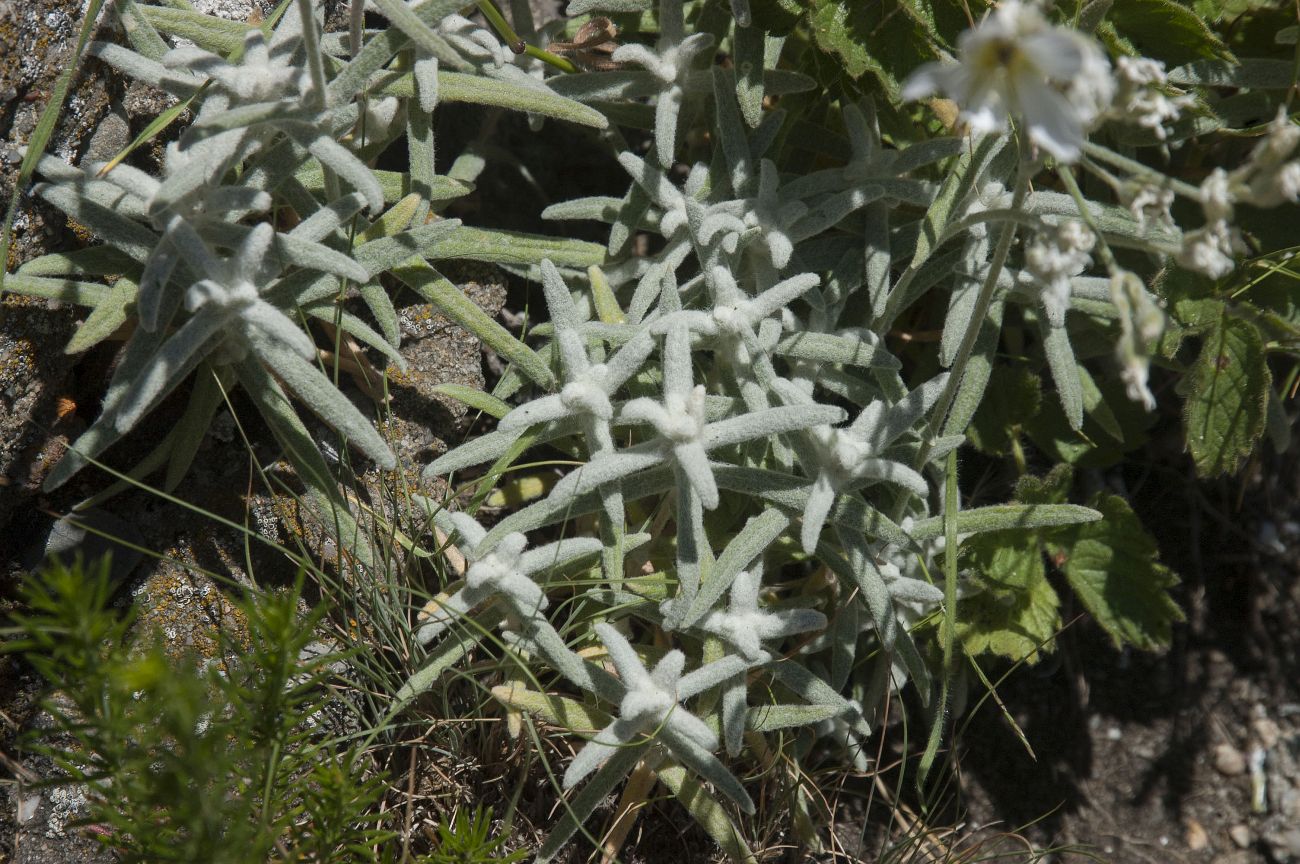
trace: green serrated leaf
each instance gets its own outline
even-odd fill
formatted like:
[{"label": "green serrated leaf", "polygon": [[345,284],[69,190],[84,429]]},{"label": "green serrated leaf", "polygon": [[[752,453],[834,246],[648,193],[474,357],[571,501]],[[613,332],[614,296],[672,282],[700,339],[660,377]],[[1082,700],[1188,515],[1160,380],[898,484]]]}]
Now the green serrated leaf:
[{"label": "green serrated leaf", "polygon": [[1234,473],[1251,452],[1266,427],[1268,393],[1271,386],[1271,376],[1266,360],[1262,336],[1254,323],[1223,314],[1205,337],[1198,357],[1189,376],[1189,392],[1184,409],[1187,445],[1200,476],[1209,477]]},{"label": "green serrated leaf", "polygon": [[750,8],[754,27],[760,30],[767,31],[775,35],[788,34],[797,25],[805,10],[798,0],[750,0]]},{"label": "green serrated leaf", "polygon": [[1050,553],[1087,609],[1111,637],[1117,647],[1129,645],[1145,650],[1154,650],[1169,645],[1173,623],[1184,620],[1184,615],[1168,593],[1168,589],[1180,581],[1171,570],[1158,562],[1156,544],[1127,503],[1117,495],[1102,494],[1091,503],[1104,515],[1100,521],[1087,525],[1076,526],[1056,534],[1047,544]]},{"label": "green serrated leaf", "polygon": [[[897,2],[863,3],[852,0],[811,0],[810,19],[816,44],[822,50],[839,58],[846,73],[856,80],[871,71],[884,86],[891,100],[897,100],[901,77],[927,59],[928,52],[923,29],[915,26],[908,14],[897,14],[907,7]],[[881,43],[892,43],[892,50],[886,53],[879,51]],[[898,26],[886,29],[888,21],[898,20]]]},{"label": "green serrated leaf", "polygon": [[1246,58],[1237,63],[1232,63],[1221,60],[1200,60],[1172,69],[1168,75],[1169,82],[1179,87],[1206,86],[1257,89],[1286,89],[1293,85],[1295,71],[1293,62],[1288,60],[1257,58]]},{"label": "green serrated leaf", "polygon": [[1120,35],[1133,44],[1142,54],[1160,59],[1172,65],[1203,59],[1222,59],[1231,62],[1235,59],[1230,49],[1206,24],[1198,14],[1172,0],[1121,0],[1109,10],[1108,21]]},{"label": "green serrated leaf", "polygon": [[969,569],[974,590],[963,598],[957,632],[968,654],[993,653],[1016,661],[1039,662],[1042,652],[1052,652],[1054,636],[1061,628],[1058,595],[1047,580],[1042,551],[1036,534],[1025,534],[1018,541],[1004,536],[973,538],[962,545],[963,570]]}]

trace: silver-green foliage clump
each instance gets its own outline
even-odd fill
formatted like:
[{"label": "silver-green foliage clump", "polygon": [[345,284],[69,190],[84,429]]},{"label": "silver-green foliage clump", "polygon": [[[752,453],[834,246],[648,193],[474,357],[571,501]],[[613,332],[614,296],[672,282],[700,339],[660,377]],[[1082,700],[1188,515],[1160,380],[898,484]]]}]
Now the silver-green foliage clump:
[{"label": "silver-green foliage clump", "polygon": [[[1131,249],[1216,270],[1232,264],[1231,203],[1250,194],[1248,172],[1202,190],[1172,181],[1081,137],[1102,122],[1131,122],[1159,132],[1190,103],[1150,68],[1115,87],[1109,63],[1089,37],[1050,26],[1035,8],[1009,1],[957,44],[967,75],[925,66],[900,92],[905,98],[997,75],[980,44],[1014,37],[1075,46],[1079,70],[1044,70],[1033,105],[978,89],[952,93],[976,133],[963,138],[882,132],[881,117],[899,118],[900,96],[838,100],[816,119],[831,141],[817,161],[789,139],[813,122],[765,99],[808,93],[814,80],[780,67],[785,38],[765,33],[745,2],[729,18],[677,0],[573,2],[570,14],[608,10],[627,25],[604,70],[581,73],[547,50],[523,3],[514,3],[517,45],[460,16],[462,2],[375,0],[382,28],[323,35],[315,3],[299,0],[263,27],[213,26],[198,14],[119,0],[131,47],[95,43],[96,57],[189,103],[195,116],[155,178],[122,165],[76,169],[45,158],[35,192],[99,233],[107,246],[36,260],[9,277],[8,288],[92,307],[74,346],[82,351],[133,316],[136,324],[97,419],[49,479],[56,486],[126,433],[197,371],[184,421],[163,444],[170,485],[181,479],[223,386],[244,387],[292,457],[325,517],[356,525],[290,400],[309,408],[381,468],[396,464],[382,436],[318,365],[318,319],[401,366],[391,285],[403,283],[475,333],[511,364],[495,391],[498,426],[426,466],[437,477],[487,465],[490,484],[522,457],[561,451],[574,465],[544,495],[490,526],[449,502],[424,501],[433,523],[459,550],[465,566],[411,625],[428,657],[395,699],[399,711],[480,646],[499,645],[519,672],[492,690],[508,713],[526,712],[578,737],[562,785],[575,792],[540,855],[552,857],[635,766],[654,772],[733,857],[749,855],[731,812],[754,812],[744,761],[791,735],[793,759],[807,759],[822,740],[859,770],[884,701],[909,686],[941,732],[960,645],[1030,658],[1050,639],[1058,598],[1044,579],[1040,541],[1072,550],[1142,534],[1123,502],[1096,510],[1063,502],[1069,489],[1024,483],[1017,502],[965,509],[957,495],[956,456],[990,384],[1005,319],[1029,322],[1068,428],[1112,415],[1073,347],[1080,333],[1116,346],[1092,366],[1113,365],[1132,399],[1150,406],[1147,365],[1163,319],[1157,300],[1111,249]],[[528,111],[531,120],[645,129],[638,147],[611,130],[604,137],[629,179],[624,196],[565,200],[542,215],[609,223],[608,246],[471,229],[436,214],[474,178],[482,157],[468,153],[447,178],[433,173],[433,112],[446,100]],[[435,268],[446,257],[499,261],[541,284],[548,315],[531,349],[478,311]],[[1153,648],[1178,614],[1163,591],[1173,579],[1142,545],[1143,602],[1110,609],[1094,568],[1070,582],[1116,638]],[[922,362],[905,362],[891,338],[924,306],[939,307],[943,329]],[[1197,196],[1222,243],[1176,227],[1163,193]],[[1085,200],[1068,163],[1084,155],[1125,206]],[[1032,562],[1017,592],[996,584],[998,550],[1024,550]],[[410,169],[397,175],[367,167],[372,157],[400,139],[408,146]],[[1281,177],[1293,140],[1259,155]],[[1029,182],[1055,167],[1063,193]],[[790,782],[790,809],[806,808],[806,793]],[[967,622],[964,603],[996,614]],[[192,38],[199,47],[170,48],[168,35]],[[112,287],[81,279],[114,273]],[[357,532],[360,565],[373,561]]]}]

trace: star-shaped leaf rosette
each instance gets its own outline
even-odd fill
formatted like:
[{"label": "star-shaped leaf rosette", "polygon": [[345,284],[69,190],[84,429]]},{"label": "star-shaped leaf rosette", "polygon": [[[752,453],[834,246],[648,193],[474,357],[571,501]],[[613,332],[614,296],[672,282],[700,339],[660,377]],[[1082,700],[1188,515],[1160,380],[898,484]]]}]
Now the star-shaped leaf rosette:
[{"label": "star-shaped leaf rosette", "polygon": [[[815,469],[816,475],[804,509],[800,543],[809,555],[815,550],[823,527],[838,495],[875,482],[890,483],[918,496],[925,496],[929,489],[925,480],[916,470],[886,455],[887,449],[908,432],[926,415],[946,386],[948,375],[944,373],[913,390],[906,398],[892,405],[883,400],[875,401],[866,406],[850,426],[838,429],[823,424],[809,433],[813,448],[803,447],[805,467]],[[787,384],[780,389],[791,400],[807,399],[798,388]]]},{"label": "star-shaped leaf rosette", "polygon": [[563,478],[550,493],[558,501],[567,500],[590,490],[666,463],[673,465],[682,486],[696,495],[705,509],[715,509],[719,504],[718,489],[708,455],[709,451],[842,420],[845,414],[839,407],[820,405],[777,407],[708,423],[705,413],[706,391],[703,385],[694,385],[691,367],[690,334],[684,321],[670,328],[665,337],[663,364],[664,385],[662,402],[643,397],[628,402],[618,414],[620,423],[648,423],[657,434],[655,438],[622,450],[599,453],[588,463]]},{"label": "star-shaped leaf rosette", "polygon": [[715,44],[713,36],[707,33],[685,34],[682,3],[678,0],[659,0],[660,37],[655,48],[637,44],[627,44],[617,48],[611,57],[612,62],[639,65],[652,73],[660,84],[656,105],[654,130],[657,154],[661,165],[666,168],[673,164],[679,117],[686,92],[687,82],[695,62]]},{"label": "star-shaped leaf rosette", "polygon": [[564,786],[569,789],[579,783],[621,749],[630,744],[655,742],[661,744],[671,756],[712,782],[746,812],[754,812],[753,802],[736,779],[713,754],[719,745],[717,734],[698,717],[683,706],[684,702],[721,683],[744,669],[747,662],[739,657],[726,657],[685,674],[686,656],[679,650],[668,651],[650,671],[635,649],[614,625],[596,624],[595,629],[618,673],[623,689],[617,718],[587,742],[570,764],[564,776]]},{"label": "star-shaped leaf rosette", "polygon": [[281,381],[325,420],[381,466],[392,467],[396,458],[370,421],[311,362],[317,355],[315,344],[299,324],[264,297],[275,288],[280,266],[272,249],[278,236],[270,224],[262,223],[247,231],[229,259],[216,256],[197,238],[184,246],[194,257],[186,262],[187,268],[203,275],[187,289],[184,303],[191,316],[170,334],[158,333],[154,342],[137,342],[144,350],[129,359],[130,374],[111,390],[101,414],[46,480],[51,486],[61,482],[134,427],[205,360],[236,365],[255,363],[274,371]]},{"label": "star-shaped leaf rosette", "polygon": [[516,531],[488,543],[488,531],[466,513],[439,511],[434,520],[447,524],[461,540],[467,563],[463,587],[448,596],[436,598],[429,606],[416,633],[417,641],[427,644],[443,633],[458,620],[489,599],[501,598],[526,629],[532,630],[534,625],[550,627],[542,613],[550,603],[535,576],[601,550],[601,542],[595,538],[567,538],[529,550],[527,537]]}]

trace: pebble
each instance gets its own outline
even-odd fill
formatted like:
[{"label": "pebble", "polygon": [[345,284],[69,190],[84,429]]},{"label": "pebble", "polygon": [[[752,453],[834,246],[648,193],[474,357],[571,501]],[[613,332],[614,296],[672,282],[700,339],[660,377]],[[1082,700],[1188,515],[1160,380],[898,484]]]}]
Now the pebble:
[{"label": "pebble", "polygon": [[1252,729],[1256,738],[1261,746],[1267,750],[1274,748],[1277,744],[1281,736],[1281,732],[1277,723],[1266,717],[1256,718],[1252,723]]},{"label": "pebble", "polygon": [[1231,744],[1223,743],[1215,747],[1213,757],[1214,767],[1222,774],[1226,776],[1237,776],[1243,774],[1247,767],[1245,757]]},{"label": "pebble", "polygon": [[1207,848],[1209,841],[1208,835],[1204,827],[1197,820],[1188,818],[1185,824],[1185,841],[1186,845],[1190,851],[1199,851]]},{"label": "pebble", "polygon": [[1228,833],[1233,842],[1241,849],[1245,849],[1250,846],[1252,839],[1249,828],[1243,824],[1238,824],[1228,828]]}]

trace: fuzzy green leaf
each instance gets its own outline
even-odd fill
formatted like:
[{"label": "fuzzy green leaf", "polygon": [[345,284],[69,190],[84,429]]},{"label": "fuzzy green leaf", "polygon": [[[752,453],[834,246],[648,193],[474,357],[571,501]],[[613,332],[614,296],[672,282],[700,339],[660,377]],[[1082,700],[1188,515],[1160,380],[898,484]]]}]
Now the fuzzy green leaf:
[{"label": "fuzzy green leaf", "polygon": [[[474,75],[440,70],[438,76],[438,95],[441,102],[460,102],[498,107],[538,114],[599,129],[606,129],[610,123],[604,115],[596,109],[559,95],[542,86],[526,86],[501,80]],[[407,74],[388,78],[375,92],[379,95],[389,95],[412,98],[416,95],[413,74]]]},{"label": "fuzzy green leaf", "polygon": [[608,725],[611,719],[605,712],[585,706],[571,699],[556,695],[531,690],[516,683],[494,687],[491,691],[492,696],[506,706],[542,717],[550,723],[570,731],[591,735]]},{"label": "fuzzy green leaf", "polygon": [[1261,334],[1254,323],[1225,315],[1221,316],[1205,337],[1201,350],[1189,376],[1190,388],[1184,411],[1187,445],[1200,475],[1206,477],[1235,473],[1242,461],[1250,454],[1265,428],[1267,399],[1271,381]]},{"label": "fuzzy green leaf", "polygon": [[1180,581],[1171,570],[1158,562],[1156,544],[1127,503],[1118,496],[1104,493],[1092,502],[1104,517],[1093,524],[1076,526],[1053,535],[1048,544],[1049,551],[1066,576],[1073,590],[1119,648],[1128,644],[1146,651],[1169,645],[1173,623],[1184,620],[1184,615],[1168,593],[1168,589]]},{"label": "fuzzy green leaf", "polygon": [[122,277],[109,289],[106,297],[96,305],[93,311],[78,328],[63,350],[68,354],[81,353],[113,335],[127,321],[127,307],[134,301],[138,287],[132,280]]},{"label": "fuzzy green leaf", "polygon": [[438,385],[432,388],[432,392],[448,396],[461,402],[474,409],[482,411],[498,419],[502,418],[512,410],[511,406],[503,401],[489,394],[477,389],[463,385],[447,383]]},{"label": "fuzzy green leaf", "polygon": [[[1074,504],[1005,504],[980,507],[961,511],[956,519],[957,532],[961,534],[975,534],[996,531],[1055,527],[1094,522],[1102,518],[1102,514],[1094,509]],[[917,522],[910,533],[912,538],[918,541],[928,540],[943,535],[943,520],[941,516],[935,516]]]},{"label": "fuzzy green leaf", "polygon": [[980,590],[971,591],[963,598],[957,632],[968,654],[992,653],[1016,661],[1025,660],[1032,664],[1041,659],[1039,648],[1051,652],[1054,634],[1061,629],[1058,596],[1048,581],[1038,537],[1030,533],[1018,541],[1003,535],[972,538],[962,545],[963,567],[972,571],[971,584]]},{"label": "fuzzy green leaf", "polygon": [[188,39],[200,47],[217,54],[228,55],[242,50],[246,34],[251,28],[248,24],[203,14],[193,10],[171,6],[141,5],[137,7],[152,26],[163,33]]},{"label": "fuzzy green leaf", "polygon": [[753,707],[748,710],[746,728],[758,732],[764,732],[815,724],[839,715],[844,709],[839,705],[821,705],[780,704]]},{"label": "fuzzy green leaf", "polygon": [[534,382],[548,389],[554,386],[554,377],[542,358],[517,339],[476,305],[456,286],[423,260],[416,256],[390,270],[393,274],[450,318],[480,339],[504,358],[513,363]]},{"label": "fuzzy green leaf", "polygon": [[480,229],[461,225],[446,235],[440,235],[436,242],[423,251],[431,259],[459,259],[495,263],[522,265],[538,265],[543,259],[550,259],[557,267],[580,269],[605,264],[605,249],[603,245],[583,241],[503,230]]},{"label": "fuzzy green leaf", "polygon": [[1233,60],[1232,52],[1194,11],[1172,0],[1122,0],[1111,7],[1107,20],[1122,37],[1129,41],[1143,54],[1161,59],[1169,63],[1180,63],[1202,58]]},{"label": "fuzzy green leaf", "polygon": [[[447,202],[474,192],[474,185],[442,175],[435,175],[427,179],[428,187],[427,192],[432,202],[437,203]],[[408,173],[371,169],[380,185],[385,202],[396,202],[411,192],[411,182]],[[319,195],[325,192],[324,172],[320,165],[313,161],[303,165],[293,176],[309,190]]]}]

